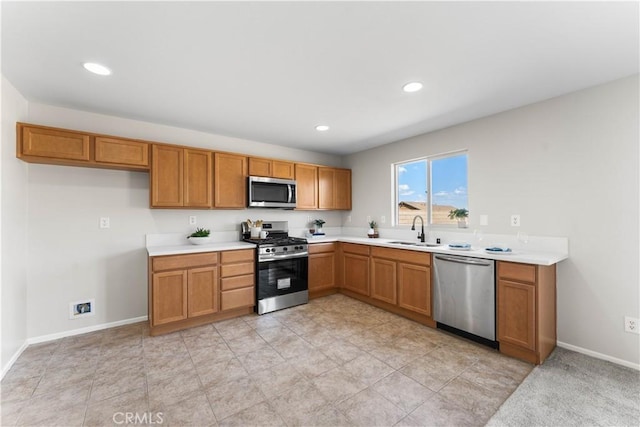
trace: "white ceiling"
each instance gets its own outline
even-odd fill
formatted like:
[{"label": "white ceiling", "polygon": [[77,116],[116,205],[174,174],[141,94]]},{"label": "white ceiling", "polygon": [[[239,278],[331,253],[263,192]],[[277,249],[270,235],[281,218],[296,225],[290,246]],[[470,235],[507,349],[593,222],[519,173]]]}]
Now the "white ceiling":
[{"label": "white ceiling", "polygon": [[[638,2],[244,2],[2,2],[2,72],[28,100],[327,153],[346,154],[478,118],[626,76],[639,73]],[[81,67],[84,61],[100,62],[114,70],[111,77],[92,76]],[[426,85],[420,93],[402,93],[401,85],[414,79]],[[313,126],[322,123],[332,128],[321,134]]]}]

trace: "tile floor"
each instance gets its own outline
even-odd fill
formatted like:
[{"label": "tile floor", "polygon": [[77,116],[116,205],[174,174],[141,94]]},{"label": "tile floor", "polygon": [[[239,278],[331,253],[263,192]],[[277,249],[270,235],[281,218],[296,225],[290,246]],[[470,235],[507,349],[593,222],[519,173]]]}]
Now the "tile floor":
[{"label": "tile floor", "polygon": [[502,356],[494,351],[419,324],[341,295],[332,295],[301,306],[261,316],[253,315],[150,338],[146,324],[141,323],[63,339],[28,347],[1,382],[1,426],[85,426],[135,424],[219,426],[392,426],[483,425],[530,372],[532,365]]}]

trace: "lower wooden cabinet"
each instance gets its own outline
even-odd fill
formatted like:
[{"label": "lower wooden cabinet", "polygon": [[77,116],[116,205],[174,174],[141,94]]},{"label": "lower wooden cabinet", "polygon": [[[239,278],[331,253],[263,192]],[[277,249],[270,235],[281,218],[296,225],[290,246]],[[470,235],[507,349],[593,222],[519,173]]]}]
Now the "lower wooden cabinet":
[{"label": "lower wooden cabinet", "polygon": [[241,250],[151,257],[149,261],[149,322],[151,335],[156,335],[222,319],[251,313],[255,304],[254,249]]},{"label": "lower wooden cabinet", "polygon": [[227,251],[221,253],[221,310],[223,311],[246,307],[251,307],[255,306],[255,261],[254,263],[255,252],[252,248],[247,250]]},{"label": "lower wooden cabinet", "polygon": [[336,243],[315,243],[308,246],[309,255],[308,262],[308,284],[310,297],[314,297],[317,294],[328,293],[336,288]]},{"label": "lower wooden cabinet", "polygon": [[541,364],[556,346],[556,311],[555,266],[544,266],[523,264],[507,262],[497,262],[497,333],[501,352],[537,364]]},{"label": "lower wooden cabinet", "polygon": [[342,255],[343,259],[342,266],[342,281],[341,285],[343,288],[364,296],[370,296],[369,283],[369,246],[349,243],[342,243]]},{"label": "lower wooden cabinet", "polygon": [[377,247],[372,247],[371,252],[371,297],[397,306],[401,308],[431,317],[432,312],[431,307],[432,303],[431,294],[431,257],[429,253],[407,250]]}]

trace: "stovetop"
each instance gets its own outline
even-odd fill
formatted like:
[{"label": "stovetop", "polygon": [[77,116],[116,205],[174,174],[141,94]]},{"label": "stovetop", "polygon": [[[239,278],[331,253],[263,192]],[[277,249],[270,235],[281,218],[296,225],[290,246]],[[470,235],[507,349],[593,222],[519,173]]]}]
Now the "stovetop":
[{"label": "stovetop", "polygon": [[278,236],[274,237],[268,237],[264,239],[248,238],[242,239],[246,242],[257,244],[261,247],[273,246],[277,246],[300,245],[307,244],[307,240],[303,238],[292,237],[286,236]]}]

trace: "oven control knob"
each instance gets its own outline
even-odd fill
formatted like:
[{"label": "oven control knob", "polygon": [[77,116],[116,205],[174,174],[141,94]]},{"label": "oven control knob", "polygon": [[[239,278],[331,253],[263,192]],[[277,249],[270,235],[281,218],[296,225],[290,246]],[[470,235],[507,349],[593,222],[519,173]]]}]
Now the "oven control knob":
[{"label": "oven control knob", "polygon": [[289,248],[285,247],[284,246],[283,251],[288,251],[288,249]]},{"label": "oven control knob", "polygon": [[264,250],[268,253],[271,252],[271,249],[268,248]]}]

